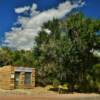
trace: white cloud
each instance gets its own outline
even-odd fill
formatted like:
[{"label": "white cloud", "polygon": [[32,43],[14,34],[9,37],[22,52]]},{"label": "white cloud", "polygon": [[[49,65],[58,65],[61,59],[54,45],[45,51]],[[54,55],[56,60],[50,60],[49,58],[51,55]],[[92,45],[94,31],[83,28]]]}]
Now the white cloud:
[{"label": "white cloud", "polygon": [[24,6],[26,7],[16,8],[15,11],[17,13],[22,13],[29,10],[31,8],[28,6]]},{"label": "white cloud", "polygon": [[37,5],[35,4],[33,4],[32,7],[28,6],[21,7],[19,8],[15,8],[15,12],[19,14],[21,13],[25,13],[23,12],[31,10],[33,11],[37,9]]},{"label": "white cloud", "polygon": [[12,31],[11,32],[7,32],[5,36],[5,38],[4,45],[8,46],[12,48],[16,48],[20,50],[20,49],[29,50],[34,46],[34,38],[41,29],[41,27],[43,24],[44,23],[48,21],[54,19],[52,18],[57,18],[59,19],[63,17],[67,14],[74,8],[80,7],[79,6],[79,4],[78,3],[72,4],[71,5],[70,1],[66,1],[66,2],[60,4],[57,9],[53,8],[46,11],[41,12],[37,11],[36,10],[37,7],[36,4],[33,4],[31,8],[30,7],[26,8],[28,7],[25,8],[25,6],[23,11],[21,7],[20,11],[17,7],[17,13],[19,13],[23,12],[27,10],[30,10],[31,14],[30,12],[30,17],[19,16],[17,22],[15,22],[21,24],[21,27],[20,28],[14,27],[12,27]]}]

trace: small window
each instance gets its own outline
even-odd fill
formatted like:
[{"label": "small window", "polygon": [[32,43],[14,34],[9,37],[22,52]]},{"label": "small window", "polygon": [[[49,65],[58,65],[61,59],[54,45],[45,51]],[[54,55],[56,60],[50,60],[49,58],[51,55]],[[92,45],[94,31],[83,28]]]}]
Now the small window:
[{"label": "small window", "polygon": [[31,73],[29,72],[25,72],[24,84],[26,85],[30,85],[31,83]]}]

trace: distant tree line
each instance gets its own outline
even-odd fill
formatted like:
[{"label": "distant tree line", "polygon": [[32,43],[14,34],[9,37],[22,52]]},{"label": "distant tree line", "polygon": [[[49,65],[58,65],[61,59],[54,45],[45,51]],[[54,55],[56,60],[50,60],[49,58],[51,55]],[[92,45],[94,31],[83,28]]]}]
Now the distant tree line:
[{"label": "distant tree line", "polygon": [[31,51],[17,50],[12,50],[8,48],[1,48],[0,51],[0,66],[2,67],[6,65],[20,66],[19,67],[21,66],[26,67],[34,67],[34,63],[33,52]]}]

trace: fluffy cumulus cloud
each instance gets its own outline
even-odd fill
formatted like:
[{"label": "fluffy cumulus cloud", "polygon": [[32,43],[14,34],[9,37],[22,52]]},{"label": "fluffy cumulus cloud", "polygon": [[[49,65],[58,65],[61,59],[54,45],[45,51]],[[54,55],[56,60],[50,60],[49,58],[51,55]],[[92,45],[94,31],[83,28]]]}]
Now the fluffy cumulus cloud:
[{"label": "fluffy cumulus cloud", "polygon": [[[10,28],[12,29],[11,31],[6,33],[5,38],[4,44],[2,45],[5,45],[9,47],[18,49],[18,50],[22,49],[26,50],[30,50],[34,45],[34,38],[41,29],[41,27],[43,24],[44,23],[48,21],[54,19],[52,18],[57,18],[59,19],[63,17],[71,11],[71,10],[80,6],[79,3],[71,3],[70,1],[66,1],[66,2],[59,4],[60,5],[56,8],[52,8],[48,10],[41,12],[36,10],[37,6],[36,4],[33,4],[32,7],[28,7],[18,8],[14,11],[17,13],[24,13],[26,11],[30,11],[29,17],[21,16],[19,16],[17,22],[15,23],[22,25],[19,27],[14,27]],[[48,31],[47,28],[46,31]]]},{"label": "fluffy cumulus cloud", "polygon": [[22,13],[29,10],[30,8],[30,6],[26,6],[24,7],[23,7],[15,9],[15,12],[18,13]]}]

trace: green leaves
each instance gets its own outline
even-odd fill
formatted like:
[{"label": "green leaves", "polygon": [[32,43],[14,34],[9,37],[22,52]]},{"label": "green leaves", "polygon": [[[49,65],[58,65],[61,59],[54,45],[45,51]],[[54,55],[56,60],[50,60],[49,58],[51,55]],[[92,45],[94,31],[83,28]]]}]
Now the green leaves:
[{"label": "green leaves", "polygon": [[[76,13],[71,15],[65,19],[59,21],[55,19],[44,24],[41,31],[36,38],[36,46],[34,49],[34,53],[36,58],[35,60],[38,66],[39,78],[45,78],[45,82],[44,80],[42,80],[42,84],[44,82],[45,84],[50,83],[52,83],[52,80],[56,79],[61,81],[68,81],[68,82],[74,89],[74,86],[81,84],[83,84],[87,79],[87,75],[89,75],[89,73],[92,67],[96,60],[92,53],[90,51],[96,46],[94,45],[97,41],[96,40],[96,32],[100,29],[99,24],[100,26],[100,21],[95,20],[88,18],[87,18],[81,13]],[[48,29],[52,32],[49,34],[43,30],[46,29]]]},{"label": "green leaves", "polygon": [[0,66],[3,67],[1,66],[12,64],[12,59],[11,54],[12,54],[10,50],[6,48],[0,48]]},{"label": "green leaves", "polygon": [[21,66],[26,67],[24,66],[29,67],[34,67],[34,62],[33,53],[31,51],[27,51],[21,50],[22,51],[15,50],[11,50],[7,48],[1,48],[0,51],[0,65],[1,67],[7,65]]}]

